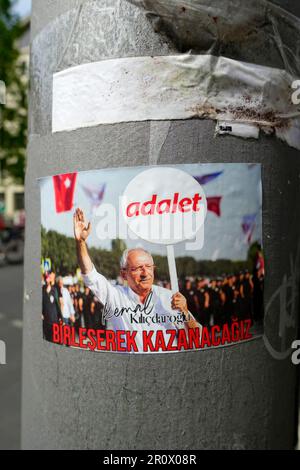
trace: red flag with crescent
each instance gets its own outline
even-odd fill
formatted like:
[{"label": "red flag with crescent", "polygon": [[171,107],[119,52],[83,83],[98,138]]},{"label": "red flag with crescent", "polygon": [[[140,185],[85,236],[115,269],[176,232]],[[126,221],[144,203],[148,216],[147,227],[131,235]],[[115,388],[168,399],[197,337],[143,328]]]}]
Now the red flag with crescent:
[{"label": "red flag with crescent", "polygon": [[76,183],[77,173],[69,173],[65,174],[53,176],[54,191],[55,195],[56,212],[59,213],[66,212],[72,210],[73,206],[74,195]]}]

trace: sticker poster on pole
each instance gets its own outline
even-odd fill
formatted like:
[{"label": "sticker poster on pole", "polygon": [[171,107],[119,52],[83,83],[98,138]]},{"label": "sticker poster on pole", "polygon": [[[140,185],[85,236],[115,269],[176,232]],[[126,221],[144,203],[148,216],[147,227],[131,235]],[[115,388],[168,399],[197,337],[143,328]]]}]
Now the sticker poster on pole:
[{"label": "sticker poster on pole", "polygon": [[252,340],[263,334],[265,269],[262,241],[262,207],[261,164],[191,164],[103,169],[49,176],[39,180],[41,195],[41,236],[42,242],[41,265],[41,333],[46,341],[65,347],[77,348],[90,351],[129,354],[155,354],[159,353],[198,352],[210,348],[236,346],[242,342]]}]

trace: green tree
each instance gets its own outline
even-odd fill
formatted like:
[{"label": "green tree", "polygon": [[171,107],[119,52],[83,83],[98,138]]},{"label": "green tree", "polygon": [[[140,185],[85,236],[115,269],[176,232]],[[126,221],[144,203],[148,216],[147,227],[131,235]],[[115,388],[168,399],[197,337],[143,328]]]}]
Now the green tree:
[{"label": "green tree", "polygon": [[53,231],[46,232],[46,231],[43,227],[41,233],[42,251],[41,249],[42,258],[50,258],[52,263],[52,269],[58,274],[63,275],[67,275],[71,273],[75,273],[78,266],[76,254],[75,245],[74,239],[71,238]]},{"label": "green tree", "polygon": [[[65,236],[53,230],[47,231],[42,227],[41,233],[42,245],[42,258],[50,258],[52,263],[52,268],[56,273],[64,276],[75,272],[78,267],[74,238]],[[187,276],[191,276],[195,277],[206,276],[213,278],[220,276],[224,274],[237,273],[246,269],[251,269],[251,261],[235,261],[224,259],[220,259],[216,261],[206,260],[197,260],[191,257],[184,256],[176,258],[176,262],[178,277],[182,280]],[[90,246],[89,251],[90,255],[97,270],[101,272],[107,279],[116,279],[120,271],[120,256],[127,245],[122,240],[114,240],[112,244],[112,250],[107,250]],[[169,273],[167,256],[155,255],[153,257],[156,268],[155,279],[162,281],[169,280]]]},{"label": "green tree", "polygon": [[127,247],[126,242],[125,244],[124,240],[118,239],[116,239],[112,241],[112,251],[119,255],[121,258],[121,256],[126,249]]},{"label": "green tree", "polygon": [[258,251],[262,251],[262,248],[259,242],[258,241],[254,241],[249,248],[248,253],[248,260],[250,268],[248,268],[252,270],[255,264],[256,259]]},{"label": "green tree", "polygon": [[13,12],[14,0],[0,0],[0,79],[5,83],[6,89],[6,105],[1,105],[0,128],[0,170],[2,176],[11,175],[18,181],[23,182],[24,180],[26,147],[27,143],[27,87],[28,83],[27,74],[27,64],[22,58],[18,46],[18,41],[28,27],[28,24],[24,24]]}]

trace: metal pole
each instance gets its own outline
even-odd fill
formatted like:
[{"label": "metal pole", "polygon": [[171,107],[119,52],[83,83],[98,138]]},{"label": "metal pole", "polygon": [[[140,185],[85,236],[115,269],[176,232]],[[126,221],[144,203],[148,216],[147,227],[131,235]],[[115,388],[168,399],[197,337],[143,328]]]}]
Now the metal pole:
[{"label": "metal pole", "polygon": [[[99,61],[108,58],[178,54],[177,46],[169,36],[155,32],[143,10],[125,0],[81,1],[34,0],[32,20],[31,93],[29,151],[26,184],[26,203],[27,213],[25,269],[22,444],[24,449],[261,449],[289,449],[293,447],[294,428],[296,372],[289,355],[283,360],[274,359],[262,338],[236,346],[195,353],[138,356],[128,355],[98,354],[57,346],[43,341],[41,322],[40,255],[40,205],[37,178],[71,171],[150,164],[150,142],[156,134],[164,133],[165,139],[157,157],[157,163],[241,162],[263,164],[263,230],[266,261],[266,304],[281,286],[285,275],[289,276],[296,256],[299,237],[300,160],[299,152],[273,137],[262,135],[259,140],[246,140],[235,137],[214,138],[215,122],[208,120],[196,120],[157,122],[134,122],[93,127],[55,134],[51,134],[52,90],[52,75],[57,71],[86,62]],[[282,352],[278,335],[279,307],[272,303],[265,325],[267,336],[275,349]],[[293,2],[276,2],[290,5],[299,16],[300,7]],[[242,52],[243,44],[236,44],[237,50]],[[259,51],[259,58],[269,52]]]}]

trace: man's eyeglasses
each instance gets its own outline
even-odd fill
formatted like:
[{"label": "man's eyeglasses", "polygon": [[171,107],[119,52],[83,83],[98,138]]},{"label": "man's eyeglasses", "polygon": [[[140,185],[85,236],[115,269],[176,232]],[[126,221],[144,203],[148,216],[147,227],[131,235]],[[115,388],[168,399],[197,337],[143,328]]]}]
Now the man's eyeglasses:
[{"label": "man's eyeglasses", "polygon": [[139,266],[130,268],[127,268],[127,270],[135,274],[136,273],[141,273],[144,269],[149,272],[154,270],[156,266],[154,265],[143,265]]}]

